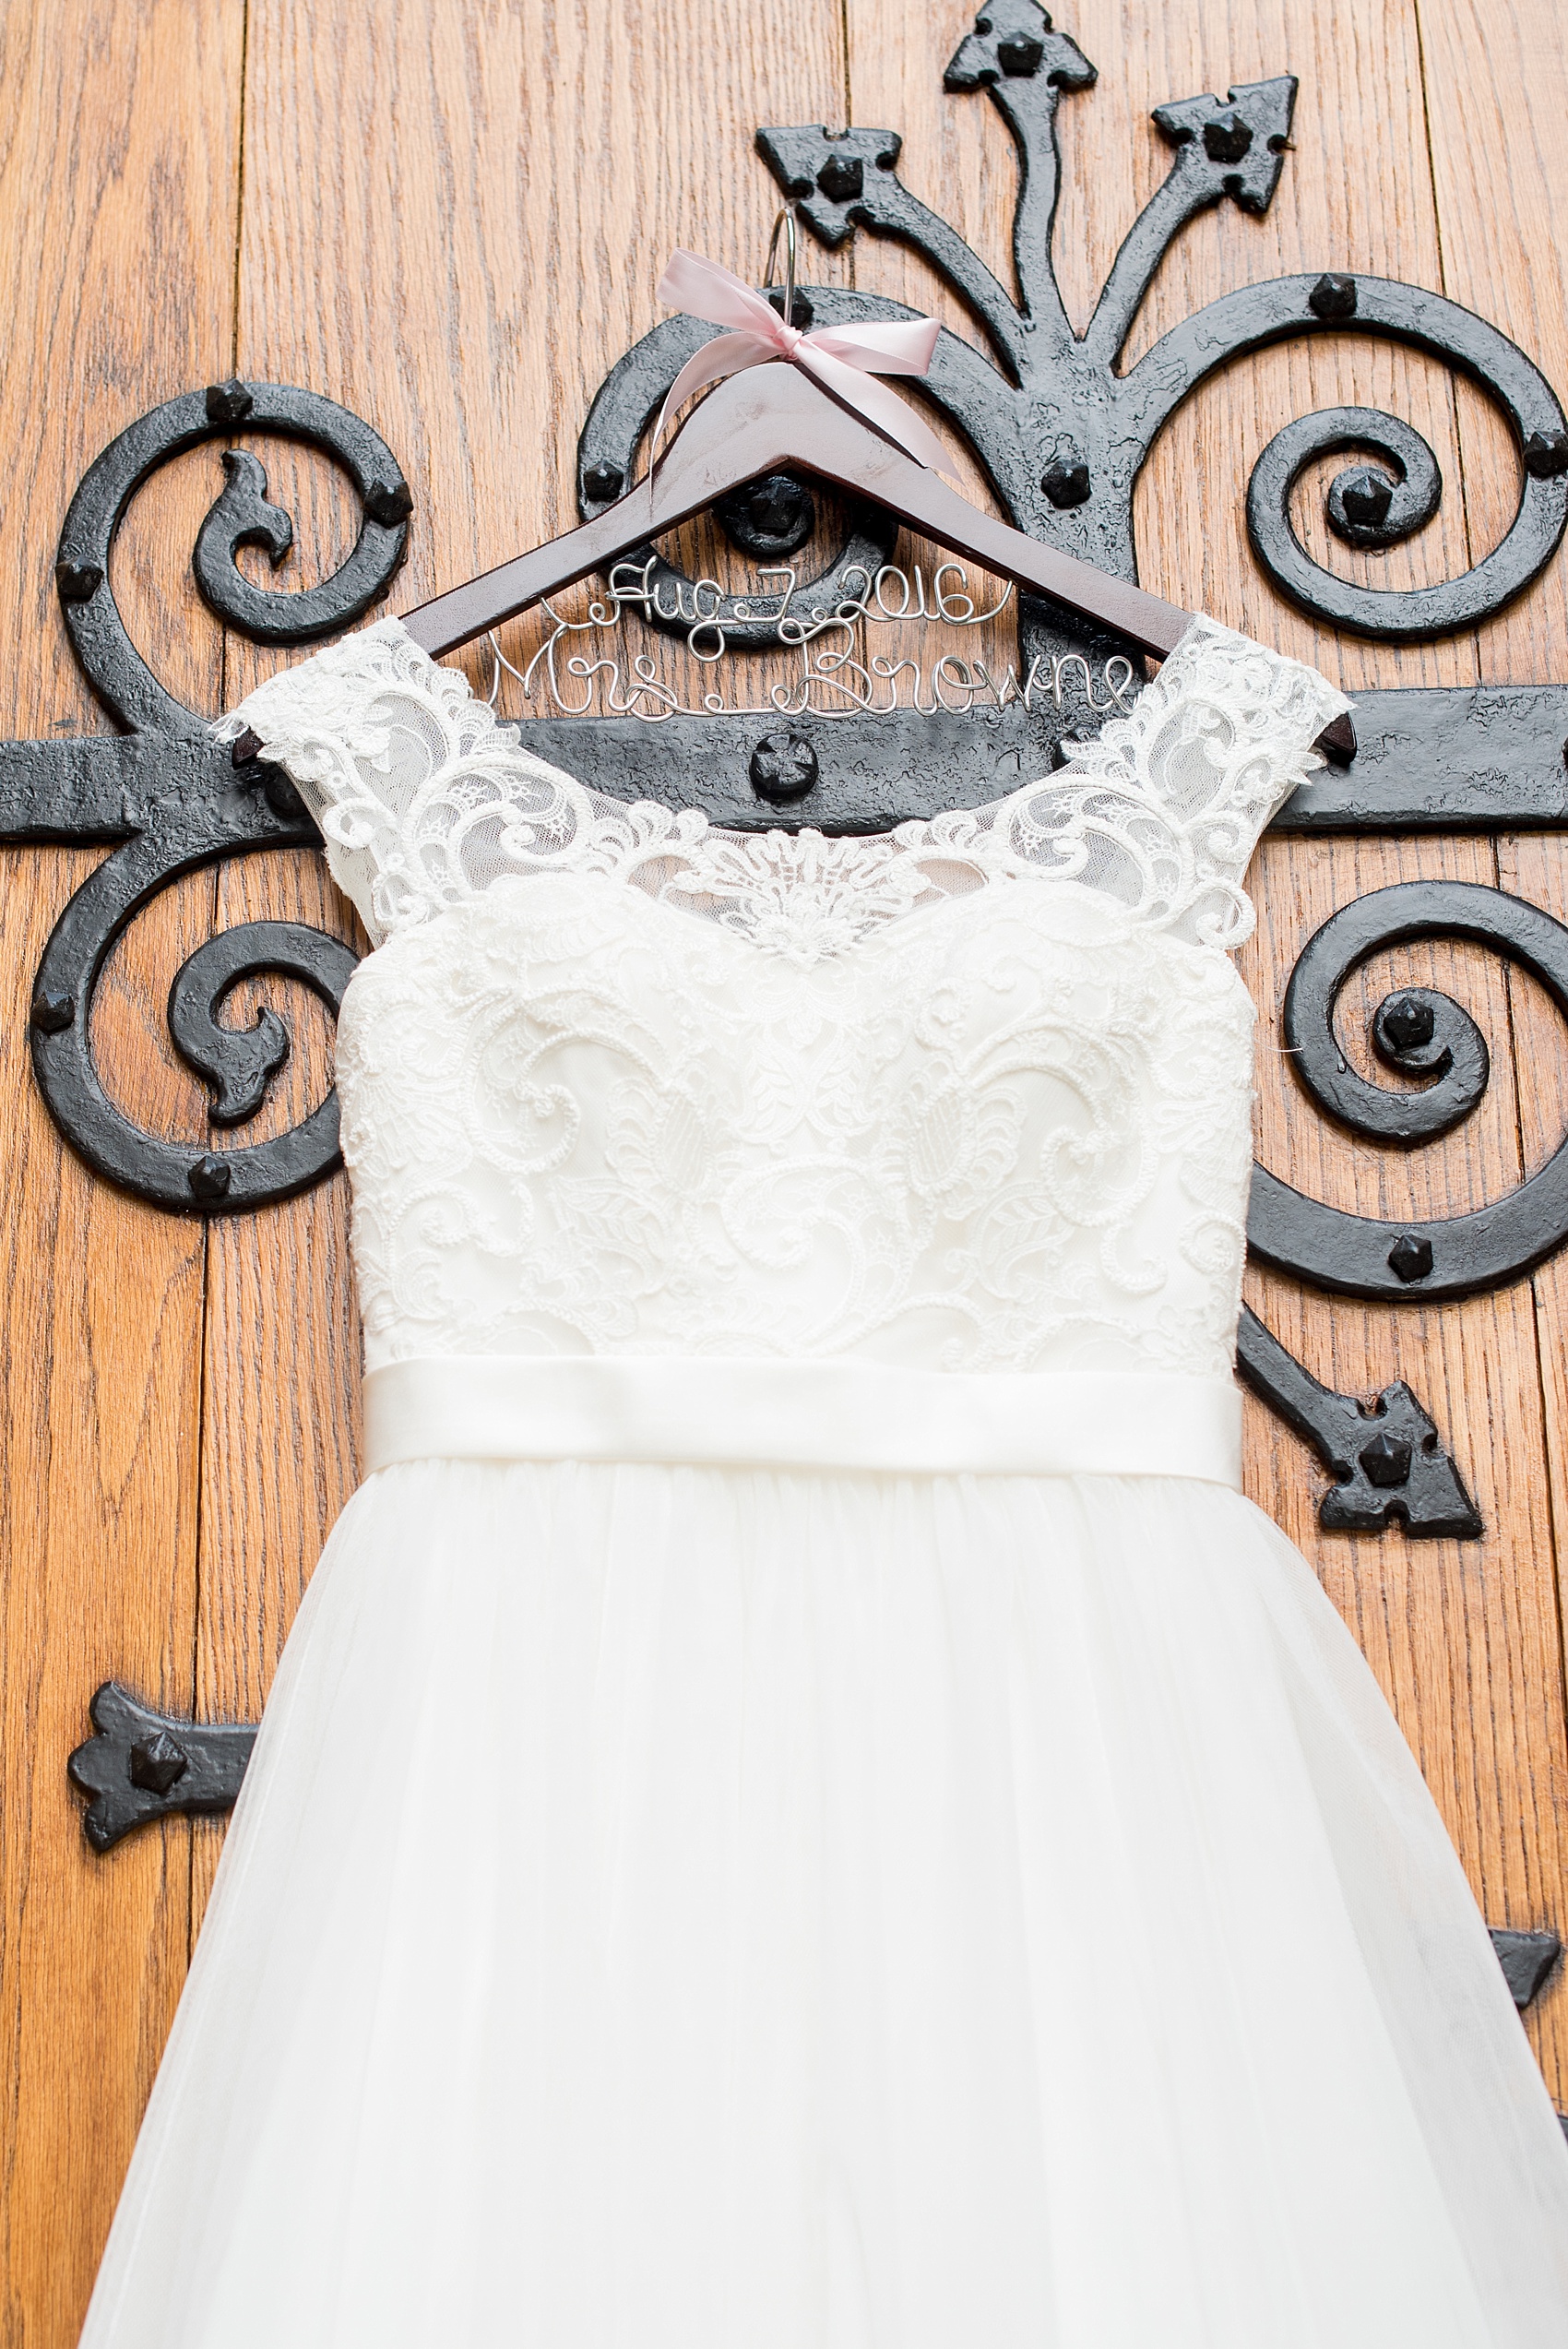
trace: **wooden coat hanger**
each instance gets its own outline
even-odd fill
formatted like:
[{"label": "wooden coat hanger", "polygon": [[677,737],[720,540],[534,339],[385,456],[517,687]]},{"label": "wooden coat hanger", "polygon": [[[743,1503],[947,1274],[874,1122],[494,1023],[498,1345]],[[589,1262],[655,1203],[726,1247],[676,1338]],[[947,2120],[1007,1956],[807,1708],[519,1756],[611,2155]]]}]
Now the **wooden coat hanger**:
[{"label": "wooden coat hanger", "polygon": [[[1145,651],[1163,658],[1175,649],[1194,615],[1130,582],[1045,545],[980,510],[798,368],[782,361],[752,367],[721,382],[704,399],[644,478],[590,521],[405,614],[409,635],[434,658],[453,650],[592,573],[600,572],[741,487],[775,471],[800,471],[883,507],[906,525],[1075,615],[1119,634]],[[1348,717],[1339,718],[1319,737],[1317,747],[1340,762],[1353,755],[1356,741]]]}]

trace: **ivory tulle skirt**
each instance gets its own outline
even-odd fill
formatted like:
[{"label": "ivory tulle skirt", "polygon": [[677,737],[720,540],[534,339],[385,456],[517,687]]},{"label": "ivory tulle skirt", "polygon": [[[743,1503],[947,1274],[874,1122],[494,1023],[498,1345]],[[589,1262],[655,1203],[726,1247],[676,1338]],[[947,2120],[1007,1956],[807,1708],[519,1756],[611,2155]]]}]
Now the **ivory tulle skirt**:
[{"label": "ivory tulle skirt", "polygon": [[956,1477],[435,1462],[386,1469],[360,1490],[333,1536],[290,1639],[83,2336],[96,2349],[1560,2349],[1568,2339],[1568,2152],[1455,1856],[1366,1666],[1297,1552],[1244,1500],[1191,1479]]}]

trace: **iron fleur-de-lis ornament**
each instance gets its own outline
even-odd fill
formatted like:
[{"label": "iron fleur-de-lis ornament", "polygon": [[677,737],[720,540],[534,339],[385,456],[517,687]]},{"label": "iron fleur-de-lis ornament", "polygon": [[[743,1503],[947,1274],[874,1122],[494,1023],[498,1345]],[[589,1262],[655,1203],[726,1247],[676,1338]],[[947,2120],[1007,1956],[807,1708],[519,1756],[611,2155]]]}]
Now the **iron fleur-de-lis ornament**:
[{"label": "iron fleur-de-lis ornament", "polygon": [[[1431,292],[1328,267],[1236,289],[1172,328],[1123,373],[1118,363],[1163,255],[1197,212],[1228,201],[1253,218],[1268,210],[1287,160],[1298,85],[1289,74],[1155,107],[1170,167],[1121,246],[1082,336],[1073,334],[1051,264],[1063,99],[1092,89],[1097,68],[1035,0],[996,0],[957,44],[944,78],[956,101],[983,91],[1017,149],[1014,297],[951,226],[902,185],[896,130],[763,127],[759,153],[817,239],[833,247],[863,232],[919,251],[963,300],[988,348],[944,330],[923,388],[972,452],[1013,522],[1123,576],[1135,572],[1133,491],[1148,450],[1178,408],[1213,373],[1265,345],[1321,331],[1385,337],[1437,356],[1481,384],[1513,425],[1520,476],[1517,514],[1499,545],[1455,580],[1407,591],[1342,578],[1311,558],[1290,525],[1290,492],[1305,466],[1328,452],[1356,455],[1327,491],[1328,524],[1346,543],[1376,551],[1424,526],[1442,495],[1436,457],[1410,424],[1360,407],[1288,421],[1253,467],[1243,510],[1257,560],[1278,589],[1325,624],[1397,642],[1472,626],[1526,586],[1559,545],[1568,516],[1568,420],[1540,371],[1493,326]],[[350,625],[386,591],[405,551],[413,492],[374,430],[316,393],[240,380],[177,396],[127,427],[88,471],[65,519],[54,577],[65,626],[117,734],[0,745],[0,839],[102,841],[110,852],[62,912],[39,969],[30,1019],[37,1082],[61,1130],[95,1169],[159,1207],[203,1216],[260,1208],[327,1175],[339,1163],[331,1097],[298,1128],[257,1143],[243,1139],[289,1048],[275,1012],[236,1030],[220,1014],[241,976],[286,972],[335,1005],[353,963],[347,948],[300,924],[240,924],[197,948],[170,991],[171,1036],[210,1091],[214,1135],[207,1151],[141,1130],[101,1084],[91,1047],[91,997],[115,936],[174,876],[230,856],[311,840],[314,829],[280,771],[232,760],[135,651],[113,597],[110,549],[132,495],[161,463],[205,440],[219,444],[226,478],[192,556],[199,590],[222,622],[257,641],[305,645]],[[852,711],[809,722],[744,709],[719,714],[522,717],[524,742],[598,790],[693,805],[742,827],[803,823],[850,833],[996,796],[1107,715],[1097,688],[1126,651],[1026,597],[1018,604],[1018,676],[1046,675],[1052,689],[960,709]],[[1339,991],[1372,952],[1421,936],[1464,935],[1524,964],[1568,1010],[1568,930],[1503,893],[1434,883],[1383,892],[1308,945],[1289,996],[1298,1072],[1317,1104],[1351,1132],[1404,1147],[1454,1127],[1484,1092],[1489,1062],[1468,1015],[1433,990],[1403,990],[1372,1023],[1377,1056],[1423,1092],[1342,1081],[1333,1025]],[[1362,693],[1354,756],[1312,777],[1276,821],[1286,829],[1408,831],[1568,828],[1568,686],[1542,686]],[[1342,1215],[1259,1171],[1249,1233],[1255,1254],[1324,1288],[1393,1301],[1459,1296],[1515,1278],[1568,1238],[1568,1156],[1561,1153],[1506,1198],[1472,1215],[1397,1227]],[[1402,1385],[1363,1407],[1318,1385],[1250,1318],[1241,1328],[1241,1370],[1316,1448],[1333,1474],[1324,1521],[1371,1531],[1398,1516],[1416,1532],[1475,1532],[1479,1520],[1429,1416]],[[358,544],[333,578],[308,590],[261,587],[238,570],[236,550],[254,543],[282,564],[293,535],[254,453],[223,444],[254,429],[291,434],[330,451],[355,480],[363,513]],[[790,558],[797,614],[853,605],[893,553],[885,517],[853,511],[843,543],[826,547],[808,486],[784,474],[723,504],[719,523],[757,565]],[[712,328],[673,316],[620,358],[596,394],[578,445],[578,497],[585,517],[621,495],[672,380]],[[792,641],[767,597],[713,590],[704,617],[736,655]],[[693,585],[648,547],[635,624],[688,629]],[[874,292],[803,284],[795,292],[797,326],[911,315]]]}]

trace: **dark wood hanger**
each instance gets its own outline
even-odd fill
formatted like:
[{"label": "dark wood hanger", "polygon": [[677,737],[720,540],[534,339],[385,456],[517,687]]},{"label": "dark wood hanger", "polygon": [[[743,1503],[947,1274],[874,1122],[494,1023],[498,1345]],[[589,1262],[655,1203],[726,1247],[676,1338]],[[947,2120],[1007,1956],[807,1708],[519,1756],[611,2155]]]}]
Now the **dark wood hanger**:
[{"label": "dark wood hanger", "polygon": [[802,471],[882,506],[908,525],[1001,576],[1121,635],[1146,651],[1162,656],[1174,650],[1192,615],[1131,583],[1054,550],[984,513],[793,365],[776,361],[723,380],[700,404],[646,476],[594,519],[402,615],[410,635],[434,658],[442,656],[678,526],[737,488],[778,470]]},{"label": "dark wood hanger", "polygon": [[[1174,650],[1193,615],[1132,583],[1043,544],[980,510],[795,366],[778,361],[751,368],[722,381],[702,400],[645,477],[594,519],[401,615],[411,638],[437,659],[681,525],[732,491],[776,470],[802,471],[885,507],[910,528],[1159,658]],[[1356,740],[1346,717],[1320,736],[1318,747],[1341,761],[1353,754]],[[257,755],[252,735],[236,742],[234,758]]]}]

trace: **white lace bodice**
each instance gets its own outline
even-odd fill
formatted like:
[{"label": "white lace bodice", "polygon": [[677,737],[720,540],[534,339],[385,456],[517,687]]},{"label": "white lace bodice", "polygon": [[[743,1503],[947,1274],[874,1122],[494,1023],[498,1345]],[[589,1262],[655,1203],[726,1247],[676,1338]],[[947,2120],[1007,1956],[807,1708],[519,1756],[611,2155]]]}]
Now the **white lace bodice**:
[{"label": "white lace bodice", "polygon": [[264,684],[222,726],[254,731],[317,814],[332,868],[377,942],[343,1002],[338,1059],[367,1362],[501,1352],[869,1357],[944,1369],[1149,1366],[1223,1372],[1234,1347],[1250,1151],[1252,1007],[1225,954],[1252,926],[1241,878],[1261,828],[1316,760],[1309,746],[1346,701],[1313,673],[1200,620],[1132,708],[1056,772],[993,804],[868,839],[723,831],[695,814],[604,799],[529,756],[458,674],[429,661],[397,622],[382,622]]}]

